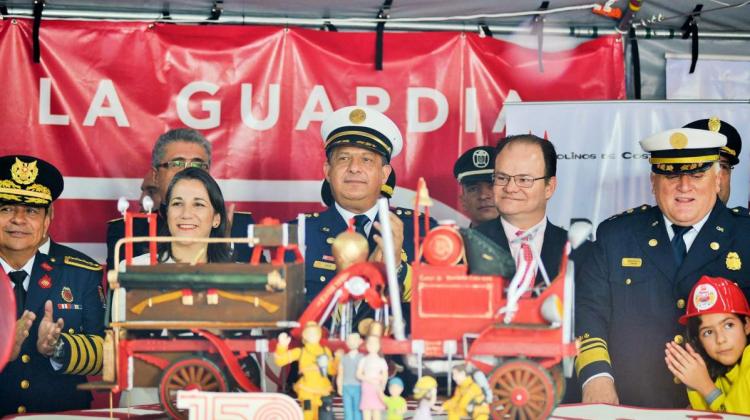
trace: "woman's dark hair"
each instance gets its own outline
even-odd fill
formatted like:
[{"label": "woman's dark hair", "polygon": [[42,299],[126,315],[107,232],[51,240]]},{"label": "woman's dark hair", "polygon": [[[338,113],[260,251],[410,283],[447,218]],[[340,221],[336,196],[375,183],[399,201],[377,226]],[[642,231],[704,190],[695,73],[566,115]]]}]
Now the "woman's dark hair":
[{"label": "woman's dark hair", "polygon": [[[220,238],[228,236],[228,228],[227,215],[223,196],[220,188],[216,181],[205,170],[198,168],[187,168],[177,173],[171,181],[167,189],[166,196],[163,201],[163,214],[167,219],[169,208],[169,203],[171,199],[174,186],[181,180],[196,180],[201,182],[207,191],[210,203],[214,211],[220,215],[220,222],[218,227],[212,227],[210,237]],[[209,263],[220,262],[229,262],[232,260],[230,246],[226,243],[209,243],[207,249],[207,260]],[[171,247],[168,243],[162,243],[159,249],[159,260],[163,262],[172,256]],[[170,235],[168,224],[164,222],[160,235]]]},{"label": "woman's dark hair", "polygon": [[[709,375],[714,382],[718,377],[723,376],[732,369],[733,366],[726,366],[715,360],[708,355],[700,341],[700,327],[702,322],[700,316],[695,316],[688,319],[687,326],[687,341],[698,353],[704,360],[708,369]],[[744,325],[750,322],[750,317],[737,314],[735,314]],[[748,334],[748,344],[750,344],[750,334]],[[741,358],[739,359],[737,363],[741,363]]]}]

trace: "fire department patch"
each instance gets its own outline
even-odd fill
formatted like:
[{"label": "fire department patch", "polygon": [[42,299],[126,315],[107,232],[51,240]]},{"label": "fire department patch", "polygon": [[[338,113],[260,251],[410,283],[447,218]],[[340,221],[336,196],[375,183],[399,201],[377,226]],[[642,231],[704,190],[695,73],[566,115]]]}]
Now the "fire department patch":
[{"label": "fire department patch", "polygon": [[68,287],[63,287],[61,294],[62,299],[66,302],[69,303],[73,302],[74,298],[74,297],[70,288]]},{"label": "fire department patch", "polygon": [[52,284],[50,276],[46,274],[39,279],[38,284],[40,288],[44,289],[48,289],[50,288]]},{"label": "fire department patch", "polygon": [[696,308],[700,311],[708,310],[716,304],[718,298],[718,294],[716,290],[712,285],[708,284],[702,284],[697,287],[693,296],[693,303]]}]

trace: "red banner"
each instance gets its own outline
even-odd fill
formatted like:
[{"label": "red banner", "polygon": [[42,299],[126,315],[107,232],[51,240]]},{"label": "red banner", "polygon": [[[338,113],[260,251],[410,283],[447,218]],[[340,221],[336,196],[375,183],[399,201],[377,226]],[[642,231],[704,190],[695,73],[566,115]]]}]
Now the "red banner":
[{"label": "red banner", "polygon": [[[0,154],[31,154],[52,162],[67,178],[62,200],[56,203],[52,235],[58,242],[101,243],[105,237],[105,221],[117,216],[114,200],[121,195],[136,199],[141,178],[149,171],[151,147],[158,136],[169,129],[187,126],[202,131],[213,145],[212,175],[221,180],[227,200],[258,215],[291,219],[297,212],[320,210],[319,189],[324,158],[319,130],[321,121],[335,108],[356,104],[369,105],[386,113],[401,127],[405,141],[403,153],[392,161],[398,177],[396,204],[407,204],[418,177],[426,177],[432,196],[442,203],[436,214],[446,217],[457,207],[457,185],[451,174],[454,160],[466,149],[482,144],[494,144],[504,129],[503,103],[506,97],[527,101],[625,98],[622,42],[619,37],[600,37],[567,51],[543,53],[544,72],[540,72],[536,50],[472,33],[384,33],[383,71],[374,70],[375,33],[349,33],[273,27],[207,26],[137,23],[43,21],[40,32],[41,64],[32,63],[32,21],[7,19],[0,22],[0,77],[3,81]],[[83,250],[101,257],[102,253],[81,246]]]}]

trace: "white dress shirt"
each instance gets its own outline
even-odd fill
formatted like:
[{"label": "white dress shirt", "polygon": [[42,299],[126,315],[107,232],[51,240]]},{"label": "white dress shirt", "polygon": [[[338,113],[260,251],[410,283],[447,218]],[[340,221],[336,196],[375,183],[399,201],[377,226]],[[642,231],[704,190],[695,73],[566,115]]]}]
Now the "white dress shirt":
[{"label": "white dress shirt", "polygon": [[[378,206],[377,204],[363,214],[368,217],[369,221],[364,227],[364,230],[367,236],[369,237],[373,224],[378,212]],[[338,203],[335,203],[335,208],[344,219],[348,226],[350,218],[351,219],[358,214],[349,211],[340,206]]]},{"label": "white dress shirt", "polygon": [[544,235],[546,228],[547,220],[546,213],[540,222],[528,229],[523,230],[513,225],[501,216],[500,218],[503,230],[506,236],[511,254],[515,262],[516,261],[523,241],[516,233],[521,230],[525,232],[525,237],[528,233],[528,242],[535,255],[541,256],[541,252],[543,245]]}]

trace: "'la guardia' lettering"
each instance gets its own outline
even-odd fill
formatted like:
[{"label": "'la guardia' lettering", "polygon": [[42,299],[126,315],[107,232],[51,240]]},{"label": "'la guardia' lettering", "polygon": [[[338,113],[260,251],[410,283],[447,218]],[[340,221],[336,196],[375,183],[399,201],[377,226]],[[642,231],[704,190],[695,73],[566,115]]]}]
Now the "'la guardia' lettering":
[{"label": "'la guardia' lettering", "polygon": [[[204,81],[195,81],[187,84],[176,96],[175,105],[178,118],[187,127],[204,130],[218,127],[221,123],[222,103],[217,99],[196,99],[195,96],[216,95],[221,87],[215,83]],[[407,87],[406,122],[405,131],[409,133],[433,132],[443,127],[449,117],[449,103],[444,94],[437,89],[425,87]],[[240,117],[243,124],[251,129],[262,131],[274,128],[279,121],[281,105],[280,84],[269,84],[263,93],[267,98],[255,102],[265,104],[265,115],[257,115],[258,111],[252,107],[253,85],[248,83],[241,84]],[[94,126],[102,118],[112,118],[119,127],[129,127],[130,123],[112,79],[102,79],[99,83],[82,122],[83,126]],[[312,121],[322,122],[334,109],[323,85],[315,85],[310,92],[295,124],[295,130],[306,131]],[[52,106],[53,83],[51,78],[40,78],[38,119],[40,125],[70,125],[70,116],[66,113],[53,113]],[[385,113],[388,109],[391,101],[389,92],[385,88],[370,86],[357,86],[356,91],[356,105],[369,107]],[[468,86],[464,93],[464,133],[475,133],[480,119],[476,89]],[[491,132],[500,133],[505,130],[505,114],[503,106],[496,115]],[[512,89],[506,96],[506,101],[521,102],[521,97]],[[426,116],[422,109],[434,109],[433,115]]]}]

